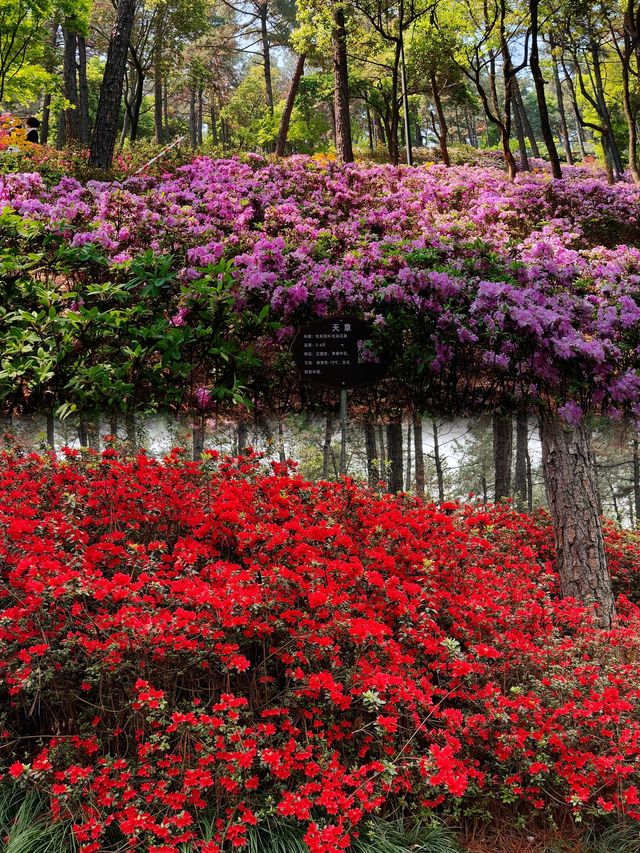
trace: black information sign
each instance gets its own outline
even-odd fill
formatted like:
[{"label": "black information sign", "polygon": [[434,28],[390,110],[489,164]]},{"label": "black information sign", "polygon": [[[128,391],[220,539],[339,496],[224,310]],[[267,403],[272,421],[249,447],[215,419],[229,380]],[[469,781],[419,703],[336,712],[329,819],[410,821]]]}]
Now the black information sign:
[{"label": "black information sign", "polygon": [[319,321],[300,327],[292,344],[291,351],[303,382],[339,389],[352,388],[373,383],[379,380],[384,372],[384,364],[374,360],[366,344],[373,336],[372,326],[364,320],[342,316]]}]

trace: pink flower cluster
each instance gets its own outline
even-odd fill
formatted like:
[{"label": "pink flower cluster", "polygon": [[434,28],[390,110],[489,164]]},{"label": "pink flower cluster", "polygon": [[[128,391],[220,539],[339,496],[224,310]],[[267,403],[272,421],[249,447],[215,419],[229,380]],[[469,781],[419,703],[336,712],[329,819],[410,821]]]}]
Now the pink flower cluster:
[{"label": "pink flower cluster", "polygon": [[[309,158],[294,157],[284,162],[199,159],[162,179],[134,177],[114,183],[64,181],[48,190],[37,173],[0,177],[0,207],[6,206],[64,236],[72,248],[94,243],[113,261],[123,263],[146,249],[174,256],[185,284],[199,277],[199,270],[223,257],[233,259],[237,307],[270,305],[273,314],[287,326],[336,311],[356,312],[374,319],[381,330],[390,317],[420,318],[422,337],[414,338],[433,376],[442,375],[472,347],[476,364],[490,368],[518,396],[555,394],[571,402],[571,418],[581,406],[639,408],[640,235],[640,193],[631,183],[609,186],[586,169],[573,168],[558,182],[543,171],[520,174],[512,184],[498,170],[467,166],[421,168],[320,164]],[[173,319],[177,326],[189,321],[184,312]]]}]

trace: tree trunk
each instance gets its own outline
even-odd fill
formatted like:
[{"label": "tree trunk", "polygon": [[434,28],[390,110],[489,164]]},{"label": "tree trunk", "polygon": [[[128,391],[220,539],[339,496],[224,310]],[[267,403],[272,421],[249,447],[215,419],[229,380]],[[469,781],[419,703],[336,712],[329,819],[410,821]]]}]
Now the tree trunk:
[{"label": "tree trunk", "polygon": [[240,421],[237,426],[237,446],[238,456],[239,456],[245,453],[248,447],[248,426],[246,422]]},{"label": "tree trunk", "polygon": [[82,418],[79,423],[79,440],[80,446],[84,448],[88,447],[89,443],[88,438],[88,425],[86,419]]},{"label": "tree trunk", "polygon": [[514,100],[514,121],[519,149],[520,161],[520,167],[522,171],[530,171],[530,166],[527,151],[525,138],[521,114],[517,101]]},{"label": "tree trunk", "polygon": [[634,438],[633,445],[633,488],[635,515],[636,526],[640,526],[640,451],[638,438]]},{"label": "tree trunk", "polygon": [[564,99],[557,61],[553,53],[553,46],[551,46],[551,53],[554,81],[559,115],[562,140],[567,164],[573,165],[574,161],[572,153],[564,103]]},{"label": "tree trunk", "polygon": [[274,113],[274,100],[272,82],[271,66],[270,47],[267,23],[268,13],[268,0],[262,0],[259,5],[259,11],[263,60],[266,100],[267,106],[271,115]]},{"label": "tree trunk", "polygon": [[584,126],[582,117],[577,100],[576,90],[573,84],[572,77],[567,68],[564,60],[561,56],[561,63],[565,76],[565,81],[568,87],[570,95],[571,103],[575,121],[577,138],[582,159],[586,156],[586,149],[584,131]]},{"label": "tree trunk", "polygon": [[603,146],[610,158],[612,167],[614,172],[615,180],[619,180],[623,174],[624,170],[612,123],[611,114],[608,107],[605,94],[599,50],[593,45],[591,51],[593,66],[593,75],[595,83],[596,100],[598,107],[598,112],[605,129],[603,136]]},{"label": "tree trunk", "polygon": [[527,477],[528,435],[528,417],[526,411],[518,411],[516,418],[516,451],[514,485],[514,495],[517,508],[522,510],[526,509],[528,496]]},{"label": "tree trunk", "polygon": [[64,31],[63,84],[63,93],[65,98],[72,105],[64,109],[65,141],[67,145],[80,141],[80,121],[78,99],[77,74],[77,34],[66,29]]},{"label": "tree trunk", "polygon": [[375,428],[373,424],[369,419],[364,422],[364,432],[367,467],[368,485],[374,489],[379,479],[379,472],[377,464],[378,457],[377,454]]},{"label": "tree trunk", "polygon": [[416,412],[413,423],[415,468],[415,477],[416,493],[420,496],[424,496],[425,492],[425,473],[424,460],[423,437],[423,429],[422,418],[420,414]]},{"label": "tree trunk", "polygon": [[546,97],[544,80],[539,60],[538,37],[538,22],[539,0],[529,0],[529,5],[531,20],[531,35],[530,66],[535,86],[540,118],[541,128],[552,169],[553,178],[562,178],[561,166],[552,131],[550,122]]},{"label": "tree trunk", "polygon": [[380,469],[380,480],[383,481],[387,480],[386,473],[386,453],[384,437],[384,430],[382,424],[378,424],[378,454]]},{"label": "tree trunk", "polygon": [[407,458],[406,481],[405,491],[409,494],[411,490],[412,474],[412,423],[410,419],[407,425]]},{"label": "tree trunk", "polygon": [[211,91],[210,110],[210,116],[211,128],[212,144],[217,147],[218,144],[218,138],[217,119],[215,99],[215,92]]},{"label": "tree trunk", "polygon": [[445,500],[444,481],[442,461],[440,452],[439,441],[439,431],[436,417],[432,419],[432,426],[434,450],[434,460],[436,472],[438,491],[438,499],[441,504]]},{"label": "tree trunk", "polygon": [[48,144],[50,124],[51,108],[51,93],[46,93],[43,98],[42,119],[40,130],[40,141],[43,146]]},{"label": "tree trunk", "polygon": [[306,59],[306,54],[302,53],[298,58],[294,74],[288,94],[280,125],[275,154],[280,157],[283,157],[285,153],[291,117],[293,111],[295,100],[304,71],[304,67]]},{"label": "tree trunk", "polygon": [[96,116],[95,126],[91,145],[89,161],[91,165],[106,169],[111,167],[117,132],[119,114],[129,41],[136,8],[136,0],[119,0],[114,27],[111,36]]},{"label": "tree trunk", "polygon": [[190,89],[190,97],[189,124],[191,148],[194,149],[197,147],[197,128],[196,124],[197,120],[196,115],[196,93],[195,86],[192,85]]},{"label": "tree trunk", "polygon": [[204,451],[205,435],[205,424],[204,417],[202,417],[199,423],[193,425],[192,442],[193,440],[193,460],[198,461],[201,459]]},{"label": "tree trunk", "polygon": [[441,156],[443,164],[448,167],[451,165],[448,149],[448,128],[444,111],[437,84],[436,74],[432,70],[430,80],[432,96],[437,115],[439,128],[438,139]]},{"label": "tree trunk", "polygon": [[611,582],[605,553],[602,527],[598,509],[597,489],[586,429],[582,424],[574,426],[563,424],[557,416],[544,409],[540,416],[540,435],[542,447],[542,457],[547,497],[553,524],[557,555],[556,562],[563,596],[572,596],[587,606],[597,607],[597,620],[602,627],[610,627],[615,614]]},{"label": "tree trunk", "polygon": [[344,10],[340,4],[334,8],[332,37],[333,53],[335,126],[336,152],[338,161],[342,163],[350,163],[354,160],[351,136],[351,126],[349,108],[349,88],[347,54],[347,36]]},{"label": "tree trunk", "polygon": [[402,420],[398,418],[391,421],[387,424],[387,443],[388,477],[388,491],[395,494],[403,490],[403,447]]},{"label": "tree trunk", "polygon": [[47,413],[46,418],[46,426],[47,444],[51,449],[55,449],[55,426],[54,415],[52,411]]},{"label": "tree trunk", "polygon": [[511,478],[513,435],[512,415],[495,413],[492,420],[493,428],[493,449],[495,476],[494,499],[497,504],[504,498],[509,497],[511,493]]},{"label": "tree trunk", "polygon": [[88,146],[90,137],[89,112],[89,99],[87,77],[86,41],[84,35],[78,35],[77,39],[78,55],[78,103],[80,140],[83,146]]},{"label": "tree trunk", "polygon": [[323,466],[322,479],[327,480],[329,476],[329,468],[331,448],[331,443],[333,432],[333,414],[327,414],[325,424],[325,431],[323,447]]},{"label": "tree trunk", "polygon": [[197,137],[198,145],[202,147],[203,141],[203,87],[201,83],[198,88],[198,96],[197,119]]},{"label": "tree trunk", "polygon": [[156,143],[160,145],[164,142],[165,136],[163,122],[163,63],[164,41],[164,8],[161,3],[156,12],[156,24],[154,50],[153,58],[154,60],[154,119]]},{"label": "tree trunk", "polygon": [[130,138],[132,142],[136,140],[138,135],[139,121],[144,94],[144,82],[145,78],[141,68],[136,68],[135,92],[131,108]]},{"label": "tree trunk", "polygon": [[524,130],[529,141],[529,145],[531,149],[531,153],[534,158],[540,158],[540,152],[533,128],[524,102],[518,80],[516,75],[514,79],[514,96],[522,122]]},{"label": "tree trunk", "polygon": [[[57,63],[56,58],[57,38],[59,27],[58,20],[52,19],[48,26],[50,32],[50,36],[45,47],[44,63],[43,63],[45,71],[52,75],[55,72]],[[47,145],[49,140],[50,130],[51,102],[52,98],[51,93],[46,93],[43,100],[42,121],[40,131],[40,141],[42,145]]]}]

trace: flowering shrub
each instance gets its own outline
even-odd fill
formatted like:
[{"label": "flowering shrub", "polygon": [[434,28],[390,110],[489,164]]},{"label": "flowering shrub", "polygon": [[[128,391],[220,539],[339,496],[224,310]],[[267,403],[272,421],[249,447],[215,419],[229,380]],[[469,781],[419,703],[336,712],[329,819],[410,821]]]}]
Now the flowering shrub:
[{"label": "flowering shrub", "polygon": [[[477,408],[492,398],[516,403],[557,398],[568,421],[578,421],[588,407],[616,414],[623,409],[639,411],[640,198],[638,188],[624,182],[611,187],[585,169],[567,167],[564,179],[555,182],[544,172],[522,174],[511,184],[496,170],[464,166],[452,168],[363,167],[295,157],[284,163],[269,163],[254,154],[243,161],[200,158],[164,178],[136,177],[112,183],[65,179],[49,190],[37,172],[0,177],[0,206],[10,207],[25,221],[17,251],[22,263],[56,267],[93,260],[92,274],[103,283],[127,280],[132,265],[148,250],[167,260],[185,288],[184,303],[176,307],[177,322],[189,326],[189,287],[200,279],[202,268],[231,261],[236,311],[269,309],[281,325],[279,346],[288,342],[295,324],[333,312],[352,312],[372,319],[378,329],[375,347],[386,350],[394,365],[392,373],[422,406],[433,401],[456,410]],[[74,299],[85,299],[87,272],[74,276]]]},{"label": "flowering shrub", "polygon": [[[276,814],[301,823],[311,853],[339,853],[369,814],[391,811],[399,800],[416,813],[427,807],[453,810],[510,803],[516,812],[567,809],[580,818],[615,811],[640,819],[640,719],[638,607],[624,596],[617,602],[621,620],[614,630],[600,633],[573,601],[559,599],[548,520],[519,515],[506,507],[423,505],[416,499],[378,495],[351,482],[310,484],[276,462],[268,473],[253,458],[188,464],[176,450],[164,462],[121,458],[111,449],[102,455],[0,456],[0,713],[2,773],[50,794],[54,814],[73,818],[83,853],[92,853],[124,840],[155,853],[178,852],[186,842],[205,853],[243,847],[247,827]],[[637,544],[625,550],[625,565],[619,569],[620,542],[612,555],[613,571],[630,577],[640,566]]]}]

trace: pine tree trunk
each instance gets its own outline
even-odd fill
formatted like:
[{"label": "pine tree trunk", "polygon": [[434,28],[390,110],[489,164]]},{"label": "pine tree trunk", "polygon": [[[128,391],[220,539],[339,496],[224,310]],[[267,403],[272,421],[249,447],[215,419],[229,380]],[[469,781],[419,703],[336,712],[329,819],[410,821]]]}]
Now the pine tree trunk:
[{"label": "pine tree trunk", "polygon": [[540,435],[542,447],[542,457],[547,497],[552,520],[557,554],[556,561],[563,596],[573,597],[588,606],[596,606],[598,623],[603,627],[610,627],[615,614],[613,595],[604,546],[603,532],[598,509],[597,488],[585,425],[570,426],[563,424],[557,416],[545,409],[540,416]]},{"label": "pine tree trunk", "polygon": [[240,421],[237,426],[237,447],[238,455],[241,455],[245,453],[248,447],[248,426],[246,422]]},{"label": "pine tree trunk", "polygon": [[347,36],[344,11],[343,7],[339,5],[334,8],[332,38],[333,54],[335,130],[337,160],[342,163],[348,163],[354,160],[351,136],[351,127],[349,107],[349,88],[347,54]]},{"label": "pine tree trunk", "polygon": [[422,416],[416,412],[413,424],[415,468],[415,477],[416,493],[420,496],[424,496],[425,492],[425,477]]},{"label": "pine tree trunk", "polygon": [[116,13],[116,20],[111,36],[96,116],[95,125],[91,146],[89,161],[91,165],[106,169],[111,167],[116,138],[128,48],[136,7],[136,0],[119,0]]},{"label": "pine tree trunk", "polygon": [[298,58],[294,74],[287,97],[280,125],[275,154],[280,157],[284,157],[285,153],[289,129],[291,117],[293,111],[295,100],[304,71],[304,67],[306,59],[306,54],[302,53]]},{"label": "pine tree trunk", "polygon": [[448,147],[448,128],[440,94],[437,84],[436,74],[432,71],[430,79],[431,89],[432,96],[438,119],[439,130],[438,139],[442,161],[444,165],[448,167],[451,165]]},{"label": "pine tree trunk", "polygon": [[444,481],[442,460],[440,452],[439,439],[439,430],[437,420],[436,418],[432,418],[432,427],[434,451],[434,461],[436,472],[438,491],[438,499],[441,504],[445,499]]},{"label": "pine tree trunk", "polygon": [[197,148],[196,103],[196,91],[194,86],[191,86],[190,91],[190,98],[189,105],[190,103],[189,120],[190,140],[192,149]]},{"label": "pine tree trunk", "polygon": [[212,144],[217,147],[218,144],[218,136],[217,119],[215,99],[215,92],[212,91],[211,95],[210,108],[210,118],[211,128]]},{"label": "pine tree trunk", "polygon": [[527,483],[528,430],[528,417],[526,411],[518,411],[516,418],[516,450],[514,484],[514,494],[516,505],[520,510],[524,510],[527,505],[528,492]]},{"label": "pine tree trunk", "polygon": [[538,144],[522,95],[518,80],[516,75],[513,84],[514,98],[520,115],[524,131],[528,139],[532,157],[536,158],[540,158],[540,153]]},{"label": "pine tree trunk", "polygon": [[492,420],[493,428],[493,448],[495,475],[494,498],[496,503],[511,495],[511,479],[513,432],[512,415],[495,413]]},{"label": "pine tree trunk", "polygon": [[47,413],[46,418],[46,425],[47,443],[50,448],[53,449],[55,448],[55,424],[53,412],[52,411]]},{"label": "pine tree trunk", "polygon": [[404,485],[403,478],[403,444],[402,423],[399,418],[391,421],[387,425],[387,437],[388,481],[388,491],[395,494],[403,490]]},{"label": "pine tree trunk", "polygon": [[564,103],[564,97],[559,72],[558,64],[553,54],[553,47],[552,50],[552,62],[555,88],[560,120],[560,125],[563,145],[566,160],[569,165],[573,165],[574,161],[572,153]]},{"label": "pine tree trunk", "polygon": [[407,461],[406,480],[405,491],[410,494],[412,479],[412,421],[410,420],[407,425]]},{"label": "pine tree trunk", "polygon": [[520,160],[520,167],[522,171],[530,171],[530,167],[526,145],[521,114],[517,101],[514,101],[514,119],[517,141],[518,141]]},{"label": "pine tree trunk", "polygon": [[375,428],[373,424],[369,419],[364,422],[364,431],[367,468],[368,483],[371,488],[375,487],[379,479],[379,472],[377,464],[378,457],[377,454]]},{"label": "pine tree trunk", "polygon": [[640,450],[638,438],[635,438],[633,442],[633,489],[636,526],[640,526]]},{"label": "pine tree trunk", "polygon": [[156,25],[154,51],[154,122],[156,143],[160,145],[163,144],[165,137],[163,122],[163,64],[164,42],[164,7],[160,5],[156,13]]},{"label": "pine tree trunk", "polygon": [[329,476],[329,472],[331,448],[331,443],[333,432],[333,415],[327,413],[325,423],[325,430],[323,448],[323,459],[322,480],[328,480]]},{"label": "pine tree trunk", "polygon": [[77,34],[66,29],[64,31],[63,84],[63,93],[65,98],[72,105],[64,109],[65,142],[67,145],[80,141],[80,120],[78,104],[77,69]]},{"label": "pine tree trunk", "polygon": [[274,99],[272,81],[271,67],[270,46],[267,23],[268,13],[268,0],[263,0],[259,5],[259,12],[261,32],[261,37],[263,57],[263,64],[265,85],[266,103],[271,115],[274,113]]},{"label": "pine tree trunk", "polygon": [[193,425],[192,442],[193,440],[193,460],[198,461],[201,459],[204,451],[205,435],[205,422],[203,417],[199,423]]},{"label": "pine tree trunk", "polygon": [[378,424],[378,455],[380,470],[380,475],[379,480],[384,481],[387,479],[386,472],[386,450],[384,438],[384,430],[382,424]]},{"label": "pine tree trunk", "polygon": [[87,75],[86,41],[84,35],[78,35],[77,39],[78,53],[78,104],[80,140],[83,146],[88,146],[90,137],[89,99]]},{"label": "pine tree trunk", "polygon": [[542,133],[548,153],[549,160],[552,167],[553,178],[562,178],[561,166],[552,131],[550,122],[543,76],[539,60],[538,35],[538,22],[539,0],[529,0],[529,5],[531,20],[531,35],[530,66],[535,86]]}]

